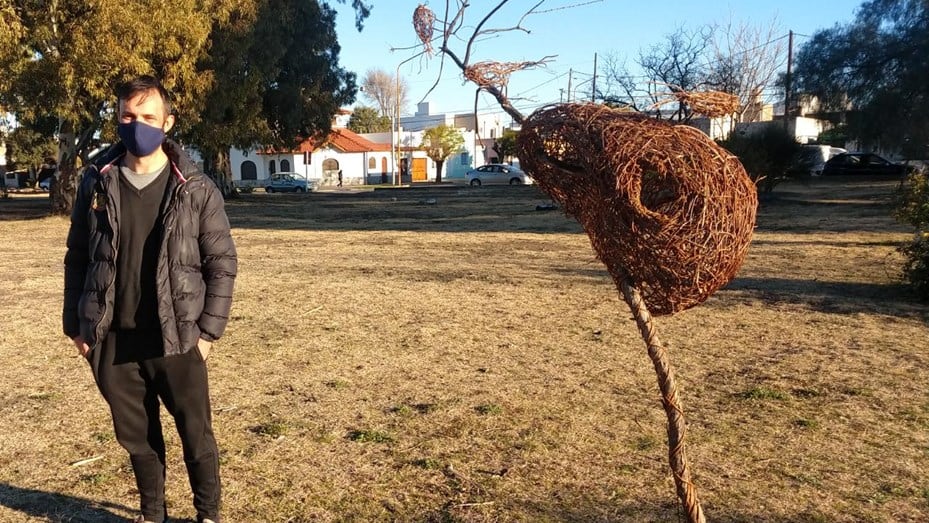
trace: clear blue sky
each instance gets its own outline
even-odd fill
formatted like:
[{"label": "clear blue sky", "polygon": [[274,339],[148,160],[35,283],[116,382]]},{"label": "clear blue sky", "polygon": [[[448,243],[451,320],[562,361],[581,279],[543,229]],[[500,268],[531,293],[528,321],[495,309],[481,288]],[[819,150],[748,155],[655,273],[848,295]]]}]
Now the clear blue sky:
[{"label": "clear blue sky", "polygon": [[[509,95],[524,114],[545,103],[558,102],[568,86],[568,77],[573,76],[573,87],[591,78],[594,67],[594,53],[598,54],[598,76],[602,73],[604,55],[610,54],[625,59],[633,73],[639,51],[662,42],[665,36],[679,28],[694,29],[707,24],[745,23],[767,27],[776,22],[779,36],[795,31],[795,51],[816,31],[851,21],[862,0],[665,0],[647,2],[627,0],[546,0],[537,10],[544,12],[526,17],[520,25],[532,32],[511,31],[483,40],[474,46],[472,63],[481,60],[514,61],[538,60],[547,55],[557,55],[548,66],[536,70],[517,72],[510,77]],[[354,14],[350,6],[332,3],[338,10],[337,30],[341,47],[340,64],[360,77],[370,68],[380,68],[394,73],[402,61],[415,55],[417,50],[405,49],[419,42],[412,25],[412,13],[420,2],[416,0],[370,0],[374,8],[361,33],[354,27]],[[447,60],[439,85],[428,97],[433,113],[472,111],[474,102],[475,85],[464,82],[459,70]],[[440,55],[427,59],[417,58],[400,67],[400,73],[410,87],[410,104],[405,111],[410,114],[439,76]],[[537,0],[511,0],[484,28],[511,28]],[[460,36],[470,35],[476,24],[499,0],[471,0]],[[490,95],[482,94],[478,106],[480,112],[498,111],[499,107]],[[428,4],[441,19],[446,2],[435,1]],[[451,46],[463,56],[464,40]],[[357,102],[370,104],[360,94]]]}]

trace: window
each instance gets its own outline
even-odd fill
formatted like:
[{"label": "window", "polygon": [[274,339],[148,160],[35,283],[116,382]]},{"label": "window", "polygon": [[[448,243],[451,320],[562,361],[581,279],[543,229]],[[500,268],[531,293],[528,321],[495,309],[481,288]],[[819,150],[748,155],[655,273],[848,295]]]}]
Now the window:
[{"label": "window", "polygon": [[257,180],[257,168],[255,163],[249,160],[242,162],[240,169],[241,173],[241,180]]},{"label": "window", "polygon": [[387,158],[382,156],[381,161],[381,172],[383,173],[387,173]]},{"label": "window", "polygon": [[289,161],[283,158],[280,162],[280,167],[282,172],[290,172],[291,170]]},{"label": "window", "polygon": [[460,153],[460,165],[469,165],[470,162],[469,153],[465,152],[461,152],[463,153]]},{"label": "window", "polygon": [[275,160],[271,160],[269,163],[269,173],[271,174],[273,174],[278,171],[276,171],[276,165]]},{"label": "window", "polygon": [[339,164],[337,160],[330,158],[323,161],[323,171],[339,171]]},{"label": "window", "polygon": [[368,162],[368,167],[369,171],[373,171],[377,169],[377,163],[375,158],[371,157]]}]

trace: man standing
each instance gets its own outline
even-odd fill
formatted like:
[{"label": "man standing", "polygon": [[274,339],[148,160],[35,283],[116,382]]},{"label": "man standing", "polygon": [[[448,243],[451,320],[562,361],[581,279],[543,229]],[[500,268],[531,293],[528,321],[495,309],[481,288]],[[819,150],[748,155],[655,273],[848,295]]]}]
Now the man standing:
[{"label": "man standing", "polygon": [[213,342],[223,334],[229,314],[238,261],[221,194],[177,145],[164,137],[174,124],[169,95],[157,79],[145,75],[117,87],[119,141],[86,169],[78,190],[67,241],[63,317],[64,333],[72,339],[79,353],[90,362],[96,384],[110,407],[117,440],[129,453],[140,496],[141,515],[134,521],[160,523],[167,518],[165,498],[165,446],[159,414],[159,399],[174,418],[180,436],[198,522],[218,522],[220,505],[219,456],[212,429],[206,362]]}]

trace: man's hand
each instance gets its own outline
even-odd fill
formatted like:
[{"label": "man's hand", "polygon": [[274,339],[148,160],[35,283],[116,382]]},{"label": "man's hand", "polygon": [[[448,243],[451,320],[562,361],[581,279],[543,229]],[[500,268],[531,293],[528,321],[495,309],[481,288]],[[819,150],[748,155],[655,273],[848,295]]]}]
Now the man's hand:
[{"label": "man's hand", "polygon": [[198,349],[200,352],[202,358],[205,362],[208,359],[212,345],[212,342],[200,338],[198,341]]},{"label": "man's hand", "polygon": [[90,352],[90,348],[84,341],[83,337],[79,335],[73,338],[72,340],[80,356],[86,358]]}]

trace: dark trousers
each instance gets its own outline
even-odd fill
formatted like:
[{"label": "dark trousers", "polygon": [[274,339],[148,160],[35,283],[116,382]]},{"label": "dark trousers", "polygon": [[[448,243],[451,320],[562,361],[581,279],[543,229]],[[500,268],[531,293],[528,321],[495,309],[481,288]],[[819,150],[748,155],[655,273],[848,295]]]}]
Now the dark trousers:
[{"label": "dark trousers", "polygon": [[164,357],[159,333],[144,334],[123,332],[111,332],[100,347],[92,351],[89,357],[95,380],[111,411],[117,440],[129,453],[141,500],[141,512],[147,521],[160,522],[167,517],[165,499],[165,445],[159,413],[159,399],[173,417],[183,446],[183,454],[199,520],[206,518],[219,522],[220,487],[218,451],[212,428],[206,364],[196,348],[183,355]]}]

